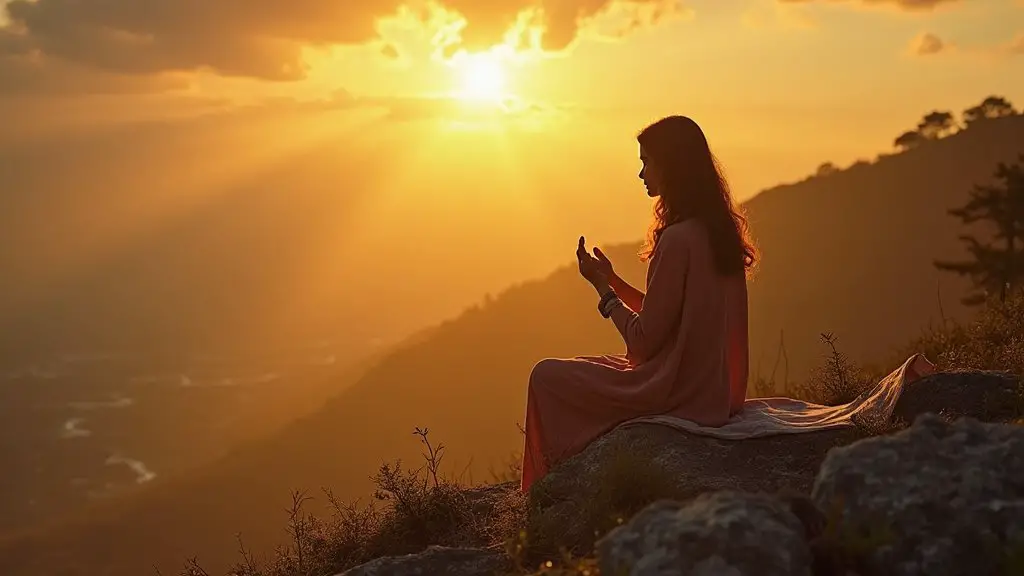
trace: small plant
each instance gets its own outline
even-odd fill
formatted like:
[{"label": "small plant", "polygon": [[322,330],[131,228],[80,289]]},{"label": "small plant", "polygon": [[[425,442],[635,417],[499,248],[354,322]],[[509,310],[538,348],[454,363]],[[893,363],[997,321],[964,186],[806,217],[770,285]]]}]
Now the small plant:
[{"label": "small plant", "polygon": [[[299,490],[293,491],[287,513],[288,544],[277,548],[268,562],[259,562],[245,545],[240,534],[236,535],[241,559],[229,572],[229,576],[316,576],[339,573],[377,557],[413,553],[435,544],[453,546],[488,545],[492,528],[478,519],[460,483],[441,474],[441,465],[445,448],[442,443],[432,444],[428,428],[416,428],[414,432],[426,449],[423,455],[424,465],[416,469],[406,469],[400,461],[383,464],[372,478],[376,486],[374,501],[364,505],[358,501],[341,504],[328,489],[322,489],[331,511],[328,517],[322,518],[306,511],[306,505],[314,498]],[[505,517],[496,524],[520,522],[526,503],[509,501],[498,504],[495,516]],[[193,557],[186,564],[180,576],[210,576]]]},{"label": "small plant", "polygon": [[251,551],[245,545],[240,533],[236,533],[236,537],[239,547],[239,554],[242,560],[236,565],[232,571],[231,576],[264,576],[263,572],[259,567]]},{"label": "small plant", "polygon": [[194,557],[187,560],[185,566],[180,574],[182,576],[210,576],[208,572],[199,564],[198,559]]},{"label": "small plant", "polygon": [[509,455],[505,460],[503,465],[500,469],[496,469],[492,466],[488,468],[492,483],[496,484],[511,483],[518,483],[522,477],[522,451],[516,451]]},{"label": "small plant", "polygon": [[832,333],[822,333],[820,338],[830,350],[823,364],[813,370],[807,382],[795,388],[794,394],[803,399],[815,403],[832,406],[843,404],[853,401],[872,385],[872,379],[843,353],[837,348],[837,339]]},{"label": "small plant", "polygon": [[441,461],[443,458],[445,448],[443,443],[439,443],[436,449],[431,444],[428,437],[429,429],[416,427],[413,433],[421,438],[421,442],[425,445],[427,452],[423,454],[425,465],[433,481],[434,487],[438,487],[440,483],[438,477]]}]

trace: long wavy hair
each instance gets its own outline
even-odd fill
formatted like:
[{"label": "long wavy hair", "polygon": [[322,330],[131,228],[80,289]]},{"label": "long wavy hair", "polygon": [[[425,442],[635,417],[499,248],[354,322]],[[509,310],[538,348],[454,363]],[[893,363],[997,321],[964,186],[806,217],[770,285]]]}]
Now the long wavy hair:
[{"label": "long wavy hair", "polygon": [[728,276],[745,273],[754,266],[759,255],[750,237],[747,220],[733,200],[728,184],[701,128],[690,118],[683,116],[668,116],[642,130],[637,138],[661,179],[658,183],[658,193],[654,207],[653,221],[640,255],[646,262],[651,256],[667,226],[694,217],[703,223],[709,235],[716,267],[720,274]]}]

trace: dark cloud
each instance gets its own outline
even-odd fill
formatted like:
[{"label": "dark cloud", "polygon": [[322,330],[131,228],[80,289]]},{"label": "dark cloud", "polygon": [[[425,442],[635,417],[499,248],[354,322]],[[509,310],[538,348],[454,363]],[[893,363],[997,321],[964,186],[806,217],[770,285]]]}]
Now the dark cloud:
[{"label": "dark cloud", "polygon": [[0,54],[0,97],[23,95],[102,95],[159,92],[189,88],[188,79],[180,75],[169,74],[149,75],[144,76],[104,72],[41,56],[37,54]]},{"label": "dark cloud", "polygon": [[838,2],[846,2],[850,1],[865,5],[874,6],[892,6],[907,10],[927,11],[935,8],[941,5],[959,3],[966,1],[964,0],[779,0],[780,2],[789,3],[808,3],[817,1]]},{"label": "dark cloud", "polygon": [[47,55],[114,72],[137,74],[210,69],[225,75],[255,77],[272,80],[300,79],[304,74],[300,57],[303,44],[360,42],[374,35],[374,17],[394,11],[398,0],[377,0],[373,3],[341,2],[329,0],[135,0],[14,0],[6,6],[11,24],[32,47]]},{"label": "dark cloud", "polygon": [[[211,70],[218,74],[281,81],[301,79],[306,73],[302,60],[302,48],[309,46],[360,44],[378,39],[377,20],[396,14],[400,8],[417,0],[130,0],[11,0],[6,7],[10,24],[0,39],[0,54],[12,55],[32,52],[112,73],[137,75],[202,70]],[[613,0],[441,0],[440,5],[465,17],[469,24],[461,31],[462,44],[473,49],[499,43],[510,29],[526,15],[546,29],[543,39],[544,47],[553,50],[565,48],[577,37],[582,23],[612,6]],[[674,5],[680,0],[618,0],[621,5]],[[424,17],[424,9],[409,11]]]}]

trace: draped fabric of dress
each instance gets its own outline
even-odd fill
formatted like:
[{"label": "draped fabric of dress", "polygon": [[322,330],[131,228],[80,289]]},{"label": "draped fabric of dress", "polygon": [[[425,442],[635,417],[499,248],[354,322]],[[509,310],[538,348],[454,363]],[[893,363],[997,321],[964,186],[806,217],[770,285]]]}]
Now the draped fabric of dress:
[{"label": "draped fabric of dress", "polygon": [[656,246],[647,270],[646,291],[640,311],[619,306],[610,317],[622,334],[626,347],[626,354],[543,359],[534,367],[529,380],[521,488],[525,491],[555,463],[584,449],[588,444],[621,423],[642,416],[666,415],[686,419],[704,426],[720,426],[743,407],[748,375],[747,292],[745,274],[726,277],[717,273],[708,236],[701,222],[689,220],[666,227]]}]

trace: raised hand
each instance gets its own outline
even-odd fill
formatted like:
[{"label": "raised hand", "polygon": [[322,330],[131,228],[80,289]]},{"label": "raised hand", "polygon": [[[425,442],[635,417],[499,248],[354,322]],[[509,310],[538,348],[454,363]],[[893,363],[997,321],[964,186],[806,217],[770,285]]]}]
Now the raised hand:
[{"label": "raised hand", "polygon": [[597,246],[592,250],[595,256],[599,267],[607,278],[612,278],[614,275],[613,265],[604,253]]},{"label": "raised hand", "polygon": [[608,277],[604,270],[604,266],[601,260],[591,255],[587,250],[585,244],[585,238],[581,235],[576,252],[580,274],[597,289],[600,290],[608,284]]}]

